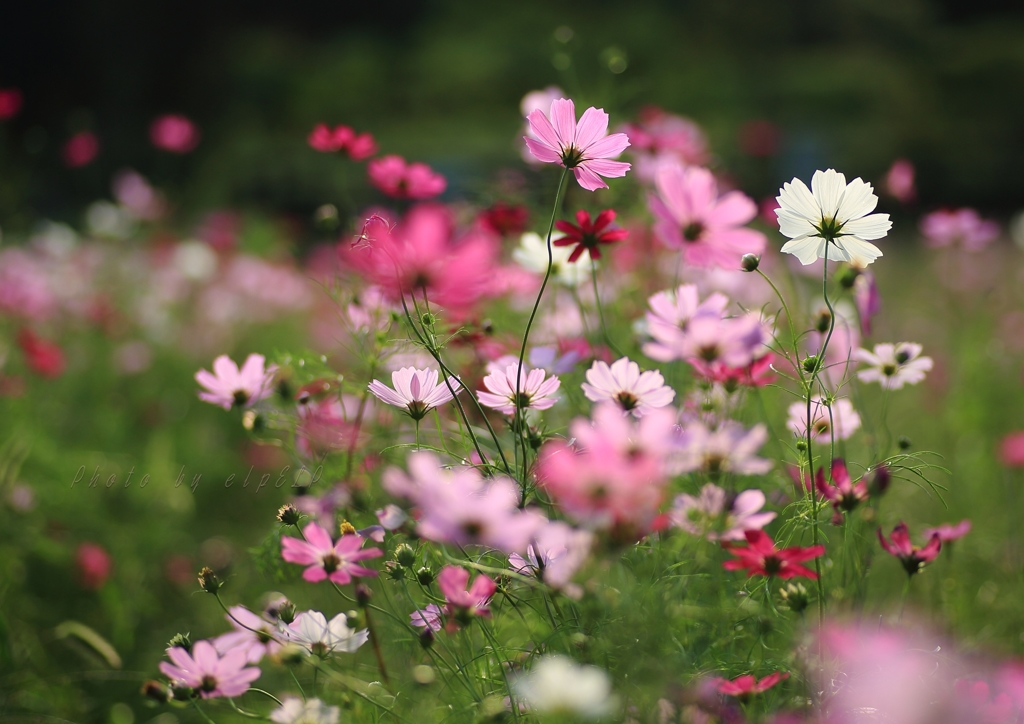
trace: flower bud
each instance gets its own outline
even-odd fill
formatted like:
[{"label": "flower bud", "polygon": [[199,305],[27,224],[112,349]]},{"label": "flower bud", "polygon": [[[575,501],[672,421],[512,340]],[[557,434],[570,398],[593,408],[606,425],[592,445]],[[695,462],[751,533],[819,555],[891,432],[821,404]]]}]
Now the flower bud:
[{"label": "flower bud", "polygon": [[857,278],[863,272],[855,267],[847,265],[843,265],[836,273],[835,278],[841,287],[845,289],[852,289]]},{"label": "flower bud", "polygon": [[177,701],[189,701],[192,697],[195,691],[190,687],[182,684],[172,685],[171,690],[172,698]]},{"label": "flower bud", "polygon": [[345,535],[353,535],[357,532],[354,526],[347,520],[343,520],[339,526],[340,534],[344,536]]},{"label": "flower bud", "polygon": [[158,681],[150,680],[146,680],[142,687],[140,693],[148,698],[161,703],[166,703],[172,698],[172,691],[166,686]]},{"label": "flower bud", "polygon": [[912,445],[911,441],[908,437],[904,436],[900,436],[897,442],[899,449],[904,451],[909,449]]},{"label": "flower bud", "polygon": [[876,467],[872,474],[868,487],[869,491],[872,496],[880,496],[884,494],[890,485],[891,477],[888,466],[883,463]]},{"label": "flower bud", "polygon": [[294,603],[286,599],[277,606],[277,619],[286,625],[291,624],[295,618],[296,608]]},{"label": "flower bud", "polygon": [[757,270],[759,266],[760,257],[754,254],[748,253],[741,256],[741,269],[745,272],[753,272]]},{"label": "flower bud", "polygon": [[433,645],[435,637],[433,631],[429,628],[425,628],[418,638],[420,644],[423,649],[429,649]]},{"label": "flower bud", "polygon": [[819,368],[819,358],[815,355],[810,355],[803,360],[802,367],[805,372],[812,374]]},{"label": "flower bud", "polygon": [[802,439],[797,440],[795,445],[797,450],[803,452],[807,450],[807,441]]},{"label": "flower bud", "polygon": [[815,319],[815,330],[822,334],[828,331],[832,321],[832,314],[827,308],[819,310]]},{"label": "flower bud", "polygon": [[406,574],[406,569],[397,562],[395,561],[387,561],[384,565],[385,572],[392,580],[399,581],[404,579]]},{"label": "flower bud", "polygon": [[365,624],[365,620],[360,616],[360,612],[354,609],[345,612],[346,621],[349,628],[356,629],[362,628]]},{"label": "flower bud", "polygon": [[260,413],[250,409],[243,412],[242,422],[243,428],[248,431],[259,433],[265,429],[265,419]]},{"label": "flower bud", "polygon": [[301,517],[301,514],[295,506],[291,504],[286,504],[281,507],[278,512],[276,518],[282,523],[286,525],[297,525]]},{"label": "flower bud", "polygon": [[222,585],[217,576],[212,569],[208,567],[203,567],[198,575],[198,581],[202,589],[212,594],[217,592]]},{"label": "flower bud", "polygon": [[173,636],[167,644],[167,648],[173,648],[177,647],[185,649],[186,652],[190,652],[192,643],[191,642],[189,633],[183,633],[185,634],[178,633]]},{"label": "flower bud", "polygon": [[421,585],[428,586],[434,581],[434,575],[432,571],[429,567],[421,567],[416,571],[417,580]]},{"label": "flower bud", "polygon": [[416,554],[412,547],[407,544],[403,543],[396,548],[395,555],[395,559],[402,567],[412,567],[416,560]]},{"label": "flower bud", "polygon": [[355,585],[354,591],[357,604],[361,607],[367,606],[372,596],[372,590],[364,584],[360,583]]},{"label": "flower bud", "polygon": [[800,614],[807,608],[810,602],[807,590],[803,584],[799,583],[789,583],[779,590],[784,604],[794,612]]},{"label": "flower bud", "polygon": [[287,643],[279,649],[275,657],[280,663],[287,665],[298,665],[303,663],[306,657],[305,650],[296,644],[292,643]]}]

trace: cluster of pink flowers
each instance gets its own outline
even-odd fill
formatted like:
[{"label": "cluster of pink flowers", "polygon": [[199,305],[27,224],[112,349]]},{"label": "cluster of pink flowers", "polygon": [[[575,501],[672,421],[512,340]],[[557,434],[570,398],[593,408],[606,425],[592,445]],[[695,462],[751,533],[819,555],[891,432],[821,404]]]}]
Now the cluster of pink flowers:
[{"label": "cluster of pink flowers", "polygon": [[1000,235],[1000,226],[994,221],[982,219],[975,209],[962,208],[954,210],[939,210],[925,216],[920,223],[920,230],[928,246],[934,248],[946,247],[958,245],[969,251],[977,251],[986,247]]},{"label": "cluster of pink flowers", "polygon": [[332,129],[326,124],[321,123],[316,125],[309,135],[307,140],[310,147],[318,151],[332,153],[344,152],[354,161],[361,161],[376,154],[378,149],[377,144],[372,135],[368,133],[357,134],[349,125],[337,125]]}]

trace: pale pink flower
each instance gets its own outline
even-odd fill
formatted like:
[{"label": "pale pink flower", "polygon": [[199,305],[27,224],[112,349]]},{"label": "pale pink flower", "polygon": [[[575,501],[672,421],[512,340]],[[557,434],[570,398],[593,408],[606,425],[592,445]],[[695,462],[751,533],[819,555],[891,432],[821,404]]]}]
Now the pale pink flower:
[{"label": "pale pink flower", "polygon": [[[833,436],[838,440],[850,438],[861,426],[861,418],[847,398],[837,398],[829,405],[824,404],[819,396],[815,395],[811,402],[811,437],[814,442],[829,442]],[[806,402],[794,402],[789,407],[786,427],[801,439],[806,438],[807,420],[807,409]]]},{"label": "pale pink flower", "polygon": [[924,379],[927,371],[932,370],[933,362],[931,358],[921,356],[922,345],[914,343],[905,342],[897,344],[887,343],[875,345],[873,352],[862,348],[854,351],[854,358],[869,366],[858,370],[858,378],[864,382],[879,382],[884,389],[900,389],[906,384],[916,384]]},{"label": "pale pink flower", "polygon": [[396,530],[406,523],[409,519],[407,514],[395,504],[389,504],[382,508],[374,512],[380,524],[385,530]]},{"label": "pale pink flower", "polygon": [[421,420],[428,411],[452,400],[452,389],[457,395],[461,388],[458,378],[448,377],[446,383],[438,383],[439,374],[436,369],[425,369],[421,370],[411,367],[404,367],[392,373],[393,390],[375,379],[367,386],[370,392],[387,404],[402,408],[415,420]]},{"label": "pale pink flower", "polygon": [[744,540],[746,530],[760,530],[777,516],[775,512],[760,512],[766,501],[764,493],[756,489],[744,490],[729,503],[727,493],[716,485],[709,483],[702,487],[699,497],[682,494],[675,498],[669,516],[672,524],[693,535],[703,536],[710,540]]},{"label": "pale pink flower", "polygon": [[149,184],[145,178],[135,171],[128,169],[118,173],[113,182],[113,194],[118,203],[123,207],[133,216],[140,219],[151,220],[160,218],[166,211],[167,207],[163,196]]},{"label": "pale pink flower", "polygon": [[230,410],[233,406],[246,407],[271,395],[273,391],[273,378],[277,370],[275,365],[265,368],[265,359],[262,355],[250,354],[241,369],[226,355],[221,355],[213,361],[213,374],[204,369],[195,373],[195,380],[207,390],[198,394],[200,399]]},{"label": "pale pink flower", "polygon": [[549,115],[540,110],[534,110],[527,117],[535,138],[523,137],[530,151],[539,161],[546,163],[557,163],[572,170],[581,187],[592,191],[608,187],[601,177],[615,178],[624,176],[630,167],[629,163],[607,160],[618,157],[629,144],[629,140],[625,133],[607,134],[608,116],[602,109],[588,108],[577,123],[573,100],[557,99],[552,102]]},{"label": "pale pink flower", "polygon": [[638,364],[624,357],[609,365],[605,361],[597,360],[586,373],[587,381],[581,385],[586,397],[594,402],[612,401],[625,412],[637,417],[641,417],[652,409],[670,405],[675,396],[675,391],[664,383],[664,378],[659,371],[649,371],[641,372]]},{"label": "pale pink flower", "polygon": [[319,525],[311,522],[303,530],[304,540],[288,537],[281,538],[282,558],[287,562],[308,566],[302,575],[306,581],[317,582],[328,580],[341,585],[351,582],[353,577],[376,577],[377,572],[357,564],[358,561],[382,556],[382,550],[375,548],[362,549],[364,539],[357,535],[342,535],[337,542],[333,542],[329,533]]},{"label": "pale pink flower", "polygon": [[765,425],[759,424],[748,430],[736,421],[724,421],[717,428],[709,429],[699,422],[692,423],[684,429],[681,437],[679,465],[682,471],[700,471],[715,476],[725,473],[744,475],[762,475],[772,467],[770,461],[754,456],[769,438]]},{"label": "pale pink flower", "polygon": [[426,164],[419,162],[408,163],[399,155],[389,155],[369,162],[367,168],[369,179],[374,186],[389,196],[402,199],[428,199],[443,193],[447,185],[445,177],[435,172]]},{"label": "pale pink flower", "polygon": [[874,275],[866,271],[862,271],[854,281],[853,294],[854,301],[857,311],[861,335],[866,336],[871,336],[871,321],[881,310],[881,302],[877,284]]},{"label": "pale pink flower", "polygon": [[924,237],[927,246],[935,248],[959,245],[969,251],[977,251],[987,246],[1000,235],[999,225],[994,221],[982,219],[975,209],[967,208],[953,210],[938,210],[927,215],[920,221],[920,230]]},{"label": "pale pink flower", "polygon": [[442,627],[442,609],[436,604],[430,603],[423,609],[415,611],[409,615],[411,625],[436,632],[440,631]]},{"label": "pale pink flower", "polygon": [[243,606],[233,606],[225,617],[235,630],[221,635],[211,641],[218,654],[223,655],[232,650],[239,650],[245,653],[246,661],[253,664],[257,663],[266,655],[273,655],[282,647],[279,640],[281,636],[276,624],[254,613]]},{"label": "pale pink flower", "polygon": [[659,169],[656,176],[657,195],[650,195],[647,203],[656,220],[653,233],[669,248],[681,251],[686,263],[691,266],[739,269],[741,257],[748,253],[761,255],[766,247],[766,237],[758,231],[743,227],[757,215],[757,205],[740,191],[731,191],[719,196],[714,176],[708,169],[665,164]]},{"label": "pale pink flower", "polygon": [[583,592],[569,583],[573,575],[587,559],[594,541],[594,534],[588,531],[578,530],[561,521],[548,521],[537,531],[524,556],[514,553],[509,558],[509,564],[512,569],[522,574],[536,576],[554,589],[564,589],[567,594],[572,595]]},{"label": "pale pink flower", "polygon": [[[524,96],[520,104],[520,113],[525,120],[533,111],[538,110],[545,114],[549,113],[552,102],[567,95],[558,86],[549,86],[543,90],[531,91]],[[521,155],[526,162],[532,165],[538,165],[542,162],[534,156],[528,147],[524,144],[521,150]],[[523,131],[527,136],[539,140],[538,136],[532,130],[528,120],[524,125]]]},{"label": "pale pink flower", "polygon": [[[507,415],[514,415],[518,409],[525,410],[545,410],[553,406],[558,399],[555,395],[560,386],[560,380],[555,376],[547,377],[543,369],[529,369],[525,363],[519,376],[520,365],[516,362],[507,366],[503,372],[495,371],[485,377],[482,382],[487,391],[478,391],[477,395],[481,404],[498,410]],[[517,377],[519,381],[517,394]]]},{"label": "pale pink flower", "polygon": [[916,197],[915,178],[915,168],[909,160],[901,158],[893,162],[885,177],[884,186],[888,194],[902,203],[908,203]]},{"label": "pale pink flower", "polygon": [[648,106],[640,110],[638,123],[627,124],[620,129],[628,135],[631,145],[630,151],[636,162],[635,169],[639,180],[645,183],[653,183],[660,167],[664,164],[704,165],[709,161],[708,142],[700,127],[690,119],[668,113],[654,106]]},{"label": "pale pink flower", "polygon": [[676,346],[673,352],[673,359],[691,360],[705,368],[717,365],[733,368],[745,368],[766,354],[769,336],[758,314],[750,313],[739,317],[723,318],[700,316],[692,319],[685,330],[676,339]]},{"label": "pale pink flower", "polygon": [[699,316],[722,317],[730,301],[721,293],[713,293],[702,302],[699,298],[698,288],[694,285],[681,285],[675,291],[665,290],[650,297],[648,301],[650,309],[645,316],[646,332],[653,339],[642,346],[643,353],[650,358],[663,362],[678,359],[681,336],[685,333],[690,321]]},{"label": "pale pink flower", "polygon": [[200,134],[196,125],[189,119],[183,115],[170,114],[157,117],[150,126],[150,140],[156,148],[178,154],[185,154],[195,149],[199,142]]},{"label": "pale pink flower", "polygon": [[202,698],[226,697],[231,698],[239,696],[250,688],[250,683],[261,675],[260,669],[253,667],[246,668],[247,660],[246,653],[240,649],[233,649],[220,656],[210,641],[200,640],[193,645],[190,653],[181,647],[168,648],[167,653],[172,663],[163,662],[159,664],[160,671],[176,684],[190,687],[197,691]]},{"label": "pale pink flower", "polygon": [[965,536],[970,532],[972,525],[970,519],[965,519],[956,525],[948,524],[943,524],[934,528],[926,528],[923,532],[923,536],[927,539],[931,539],[932,535],[937,535],[942,542],[949,542],[957,540]]},{"label": "pale pink flower", "polygon": [[488,606],[490,598],[497,589],[496,583],[485,575],[478,575],[468,588],[470,573],[464,568],[449,565],[444,567],[437,576],[438,587],[447,600],[445,611],[456,620],[467,621],[474,616],[490,618],[491,614]]}]

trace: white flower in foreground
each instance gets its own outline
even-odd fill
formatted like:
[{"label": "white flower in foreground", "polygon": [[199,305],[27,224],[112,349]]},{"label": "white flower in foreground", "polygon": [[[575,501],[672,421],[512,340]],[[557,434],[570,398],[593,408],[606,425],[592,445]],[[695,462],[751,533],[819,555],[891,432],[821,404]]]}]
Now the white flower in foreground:
[{"label": "white flower in foreground", "polygon": [[617,700],[611,693],[611,682],[607,673],[599,668],[587,665],[579,665],[569,658],[561,655],[546,655],[539,660],[530,671],[516,678],[512,685],[514,692],[528,708],[535,711],[572,713],[587,717],[596,718],[610,714],[617,706]]},{"label": "white flower in foreground", "polygon": [[304,702],[300,698],[290,697],[284,699],[282,706],[271,713],[269,719],[276,724],[338,724],[341,710],[336,706],[329,706],[320,700],[315,698]]},{"label": "white flower in foreground", "polygon": [[625,412],[631,413],[634,417],[641,417],[652,409],[668,406],[675,398],[675,391],[666,385],[661,373],[653,370],[641,372],[637,363],[623,357],[610,365],[598,359],[586,373],[587,382],[581,384],[586,397],[594,402],[610,401],[615,403]]},{"label": "white flower in foreground", "polygon": [[[573,247],[560,247],[552,245],[552,277],[566,287],[576,287],[590,280],[591,269],[595,264],[589,256],[585,259],[581,258],[572,264],[568,260],[573,251]],[[526,270],[541,275],[546,273],[548,262],[548,252],[545,239],[535,232],[528,232],[521,235],[519,247],[512,251],[512,259]],[[551,236],[552,242],[563,237],[563,233],[555,232]]]},{"label": "white flower in foreground", "polygon": [[356,631],[348,626],[346,614],[338,614],[328,623],[323,613],[315,611],[308,611],[299,615],[284,631],[289,640],[304,647],[312,653],[322,657],[338,651],[342,652],[353,653],[368,640],[368,629]]},{"label": "white flower in foreground", "polygon": [[864,382],[879,382],[884,389],[900,389],[906,384],[916,384],[924,379],[926,372],[932,369],[934,363],[930,357],[921,357],[922,345],[914,343],[905,342],[897,344],[886,343],[875,345],[873,353],[862,347],[853,353],[854,358],[870,366],[858,371],[858,378]]},{"label": "white flower in foreground", "polygon": [[385,403],[401,408],[416,421],[422,419],[428,411],[452,400],[453,396],[451,390],[458,394],[461,388],[458,380],[454,377],[447,378],[447,384],[443,381],[439,383],[439,372],[434,369],[417,369],[413,367],[404,367],[392,373],[393,390],[375,379],[368,386],[369,391]]},{"label": "white flower in foreground", "polygon": [[791,239],[782,248],[782,252],[794,254],[804,266],[826,256],[829,260],[849,262],[862,267],[882,256],[882,252],[868,241],[883,238],[892,225],[888,214],[872,214],[878,200],[871,185],[858,178],[847,184],[844,175],[830,168],[826,171],[816,171],[812,178],[810,191],[800,179],[784,184],[777,199],[779,206],[776,210],[781,233]]}]

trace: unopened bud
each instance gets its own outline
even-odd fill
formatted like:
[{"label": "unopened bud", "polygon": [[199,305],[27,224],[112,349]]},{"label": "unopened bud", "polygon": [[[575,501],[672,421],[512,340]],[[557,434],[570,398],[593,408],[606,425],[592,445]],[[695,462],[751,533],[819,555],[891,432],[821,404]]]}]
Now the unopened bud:
[{"label": "unopened bud", "polygon": [[759,266],[760,257],[751,253],[742,255],[741,260],[741,269],[746,272],[753,272],[757,270]]},{"label": "unopened bud", "polygon": [[367,606],[372,596],[372,590],[364,584],[360,583],[354,587],[354,591],[357,604],[361,607]]},{"label": "unopened bud", "polygon": [[140,693],[148,698],[161,703],[166,703],[172,698],[172,692],[168,687],[158,681],[150,680],[146,680],[142,687]]},{"label": "unopened bud", "polygon": [[346,624],[349,628],[354,629],[362,628],[365,624],[364,618],[360,616],[360,612],[354,609],[345,612]]},{"label": "unopened bud", "polygon": [[407,544],[403,543],[396,548],[395,555],[395,559],[402,567],[409,567],[413,566],[416,560],[416,554],[413,548]]},{"label": "unopened bud", "polygon": [[404,579],[406,574],[406,569],[397,562],[395,561],[388,561],[384,563],[384,568],[387,575],[393,580],[399,581]]},{"label": "unopened bud", "polygon": [[807,590],[803,584],[799,583],[790,583],[779,590],[784,604],[794,612],[799,614],[803,612],[808,606],[810,602]]},{"label": "unopened bud", "polygon": [[222,585],[217,576],[212,569],[208,567],[203,567],[198,575],[198,582],[202,589],[212,594],[217,592]]},{"label": "unopened bud", "polygon": [[436,323],[436,319],[435,315],[429,312],[421,314],[421,321],[422,325],[426,328],[432,328]]},{"label": "unopened bud", "polygon": [[189,652],[191,651],[191,645],[192,645],[189,633],[176,633],[170,640],[167,645],[167,648],[182,648]]},{"label": "unopened bud", "polygon": [[869,491],[872,496],[880,496],[884,494],[890,485],[891,479],[891,475],[888,466],[881,464],[873,471],[869,484]]},{"label": "unopened bud", "polygon": [[797,450],[803,452],[807,450],[807,442],[802,439],[797,440],[795,445]]},{"label": "unopened bud", "polygon": [[857,278],[862,272],[854,266],[845,265],[838,270],[835,279],[843,289],[852,289]]},{"label": "unopened bud", "polygon": [[283,664],[288,665],[296,665],[301,664],[305,661],[306,655],[305,650],[297,644],[289,643],[281,647],[276,654],[275,658]]},{"label": "unopened bud", "polygon": [[904,436],[899,436],[897,443],[900,450],[908,450],[912,446],[912,442],[908,437]]},{"label": "unopened bud", "polygon": [[287,625],[292,623],[295,618],[296,608],[294,603],[289,600],[285,600],[277,606],[277,618],[283,623]]},{"label": "unopened bud", "polygon": [[357,532],[354,526],[347,520],[343,520],[339,526],[340,534],[344,536],[345,535],[353,535]]},{"label": "unopened bud", "polygon": [[538,429],[534,427],[530,427],[528,430],[528,439],[531,449],[538,450],[542,445],[544,441],[544,436],[540,433]]},{"label": "unopened bud", "polygon": [[265,428],[265,418],[259,413],[252,409],[244,411],[242,419],[242,424],[244,429],[251,432],[262,432]]},{"label": "unopened bud", "polygon": [[422,648],[429,649],[433,645],[435,638],[433,631],[429,628],[425,628],[419,636],[419,642]]},{"label": "unopened bud", "polygon": [[822,309],[818,311],[814,324],[816,331],[823,334],[827,332],[832,322],[832,313],[827,309]]},{"label": "unopened bud", "polygon": [[194,693],[193,688],[182,684],[172,685],[171,690],[172,698],[177,701],[189,701],[192,697]]},{"label": "unopened bud", "polygon": [[819,368],[819,358],[815,355],[810,355],[803,360],[802,367],[805,372],[812,374]]},{"label": "unopened bud", "polygon": [[417,570],[416,575],[418,581],[421,585],[428,586],[434,581],[434,575],[432,571],[429,567],[422,567]]},{"label": "unopened bud", "polygon": [[301,514],[295,506],[291,504],[286,504],[281,507],[278,512],[276,518],[282,523],[286,525],[297,525],[301,517]]}]

